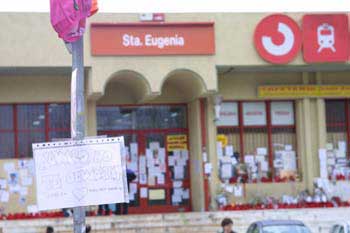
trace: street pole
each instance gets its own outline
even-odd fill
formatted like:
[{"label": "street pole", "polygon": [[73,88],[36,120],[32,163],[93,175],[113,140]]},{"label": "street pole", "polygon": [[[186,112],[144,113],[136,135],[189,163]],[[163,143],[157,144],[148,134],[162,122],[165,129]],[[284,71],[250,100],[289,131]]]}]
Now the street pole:
[{"label": "street pole", "polygon": [[[72,43],[72,65],[71,88],[71,136],[72,140],[80,140],[84,139],[85,133],[85,109],[84,86],[84,81],[83,42],[83,35],[80,39]],[[73,213],[74,233],[85,233],[85,208],[81,206],[73,208]]]}]

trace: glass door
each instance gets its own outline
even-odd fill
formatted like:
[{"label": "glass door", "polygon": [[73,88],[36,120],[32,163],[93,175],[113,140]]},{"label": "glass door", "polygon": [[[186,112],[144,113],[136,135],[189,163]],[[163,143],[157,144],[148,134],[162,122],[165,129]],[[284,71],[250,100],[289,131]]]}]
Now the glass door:
[{"label": "glass door", "polygon": [[167,212],[190,211],[190,178],[187,121],[186,105],[149,105],[145,106],[101,106],[97,108],[97,125],[99,135],[118,136],[125,136],[125,153],[127,161],[127,168],[134,171],[138,177],[129,185],[129,196],[130,200],[129,213],[156,213]]}]

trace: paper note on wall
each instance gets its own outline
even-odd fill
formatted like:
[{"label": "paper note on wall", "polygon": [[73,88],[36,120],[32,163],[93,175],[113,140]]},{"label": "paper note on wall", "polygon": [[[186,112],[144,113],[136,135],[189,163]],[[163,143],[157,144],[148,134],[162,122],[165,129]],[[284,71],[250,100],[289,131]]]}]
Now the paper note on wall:
[{"label": "paper note on wall", "polygon": [[8,173],[14,172],[16,170],[15,168],[15,164],[14,162],[10,162],[8,163],[4,163],[3,166],[4,170]]},{"label": "paper note on wall", "polygon": [[289,171],[296,171],[296,156],[294,151],[285,151],[282,155],[283,165],[283,169]]},{"label": "paper note on wall", "polygon": [[139,183],[142,184],[147,184],[148,179],[147,178],[147,174],[143,173],[140,173],[139,176]]},{"label": "paper note on wall", "polygon": [[163,189],[150,189],[149,192],[149,200],[165,200],[165,190]]},{"label": "paper note on wall", "polygon": [[21,188],[22,187],[18,184],[14,185],[9,185],[9,189],[10,193],[19,193]]},{"label": "paper note on wall", "polygon": [[293,150],[292,145],[285,145],[285,150],[288,151],[292,151]]},{"label": "paper note on wall", "polygon": [[28,188],[26,187],[21,187],[19,192],[21,196],[27,196],[28,194]]},{"label": "paper note on wall", "polygon": [[31,177],[26,177],[21,179],[21,184],[24,186],[31,186],[33,183],[33,178]]},{"label": "paper note on wall", "polygon": [[173,188],[181,188],[183,184],[182,185],[182,181],[173,181]]},{"label": "paper note on wall", "polygon": [[152,175],[149,175],[148,178],[148,185],[150,186],[154,186],[155,184],[155,179],[156,177]]},{"label": "paper note on wall", "polygon": [[168,156],[168,166],[175,166],[175,157],[173,156]]},{"label": "paper note on wall", "polygon": [[38,208],[37,205],[28,205],[27,207],[27,211],[30,213],[37,213],[38,212]]},{"label": "paper note on wall", "polygon": [[140,190],[140,197],[143,198],[147,198],[148,196],[148,188],[146,188],[142,187]]},{"label": "paper note on wall", "polygon": [[217,142],[217,154],[218,158],[222,157],[223,155],[223,151],[222,142]]},{"label": "paper note on wall", "polygon": [[212,164],[211,163],[207,163],[206,162],[204,171],[206,175],[210,175],[212,171]]},{"label": "paper note on wall", "polygon": [[158,174],[157,177],[157,182],[160,186],[161,185],[165,184],[165,175],[163,174]]},{"label": "paper note on wall", "polygon": [[243,195],[243,189],[242,185],[235,185],[234,188],[234,196],[237,197],[242,197]]},{"label": "paper note on wall", "polygon": [[7,187],[7,180],[5,179],[0,179],[0,189],[6,189]]},{"label": "paper note on wall", "polygon": [[320,177],[324,179],[327,179],[328,178],[327,161],[327,150],[325,149],[319,149],[319,154],[320,170]]},{"label": "paper note on wall", "polygon": [[129,201],[134,201],[135,199],[135,193],[129,193]]},{"label": "paper note on wall", "polygon": [[182,166],[175,166],[174,169],[174,179],[184,179],[184,167]]},{"label": "paper note on wall", "polygon": [[256,157],[255,155],[255,161],[259,163],[261,163],[265,161],[265,156],[261,155],[257,155]]},{"label": "paper note on wall", "polygon": [[182,202],[182,196],[172,195],[172,203],[174,203],[174,204]]},{"label": "paper note on wall", "polygon": [[329,150],[333,150],[333,144],[331,143],[327,143],[326,145],[326,149]]},{"label": "paper note on wall", "polygon": [[175,188],[173,189],[174,191],[174,195],[182,196],[183,192],[183,189],[181,188]]},{"label": "paper note on wall", "polygon": [[221,165],[221,167],[220,174],[222,179],[228,179],[232,178],[233,174],[233,170],[232,165],[231,163],[225,163]]},{"label": "paper note on wall", "polygon": [[268,162],[266,161],[264,161],[260,163],[262,173],[263,172],[268,172],[269,168]]},{"label": "paper note on wall", "polygon": [[139,172],[142,173],[146,173],[146,157],[144,156],[140,156],[139,159]]},{"label": "paper note on wall", "polygon": [[244,161],[245,163],[250,165],[255,164],[255,160],[253,155],[248,155],[244,156]]},{"label": "paper note on wall", "polygon": [[206,152],[203,152],[202,155],[202,159],[205,164],[208,160],[208,157]]},{"label": "paper note on wall", "polygon": [[257,155],[267,155],[267,148],[263,147],[259,147],[261,148],[257,148]]},{"label": "paper note on wall", "polygon": [[235,192],[234,191],[234,186],[230,185],[225,185],[225,188],[224,188],[226,192],[231,193]]},{"label": "paper note on wall", "polygon": [[138,144],[136,143],[130,143],[130,153],[133,155],[138,155]]},{"label": "paper note on wall", "polygon": [[344,141],[338,141],[338,148],[341,152],[342,151],[346,152],[347,150],[346,149],[347,145],[346,147],[346,142]]},{"label": "paper note on wall", "polygon": [[168,135],[167,138],[167,149],[168,151],[183,150],[187,150],[187,135],[183,134],[178,134],[180,135]]},{"label": "paper note on wall", "polygon": [[188,189],[184,189],[182,194],[182,198],[185,199],[189,199],[190,197],[190,190]]},{"label": "paper note on wall", "polygon": [[126,167],[125,154],[123,154],[124,141],[123,137],[113,138],[91,139],[76,141],[66,141],[62,142],[33,144],[33,151],[35,163],[38,206],[39,210],[70,208],[77,206],[83,206],[104,204],[111,203],[121,203],[129,201],[129,197],[126,176]]},{"label": "paper note on wall", "polygon": [[225,148],[225,155],[228,156],[233,156],[234,154],[234,149],[232,145],[227,145]]},{"label": "paper note on wall", "polygon": [[150,142],[149,147],[151,150],[158,150],[160,147],[160,143],[158,142]]},{"label": "paper note on wall", "polygon": [[9,200],[10,195],[9,192],[5,191],[2,191],[1,194],[1,202],[8,202]]}]

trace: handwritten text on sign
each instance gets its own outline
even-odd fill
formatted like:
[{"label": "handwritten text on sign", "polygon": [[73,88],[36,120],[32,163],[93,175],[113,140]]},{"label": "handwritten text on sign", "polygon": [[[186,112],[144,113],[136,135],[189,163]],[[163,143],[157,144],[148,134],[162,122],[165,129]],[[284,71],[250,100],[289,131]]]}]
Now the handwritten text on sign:
[{"label": "handwritten text on sign", "polygon": [[122,152],[124,145],[124,141],[122,137],[117,138],[91,139],[76,141],[72,141],[49,143],[33,144],[33,150],[35,163],[37,186],[37,200],[39,210],[43,210],[102,204],[128,202],[128,196],[124,156],[122,156]]}]

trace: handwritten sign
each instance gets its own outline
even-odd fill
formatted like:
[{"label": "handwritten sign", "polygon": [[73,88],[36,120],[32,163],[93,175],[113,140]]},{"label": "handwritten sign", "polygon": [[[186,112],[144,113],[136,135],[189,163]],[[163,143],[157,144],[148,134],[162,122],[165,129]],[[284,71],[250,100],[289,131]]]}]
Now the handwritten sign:
[{"label": "handwritten sign", "polygon": [[124,140],[122,136],[115,138],[88,139],[77,141],[69,141],[32,144],[35,164],[37,188],[37,202],[39,210],[44,210],[103,204],[129,202],[126,175],[125,157],[122,152],[124,149]]}]

